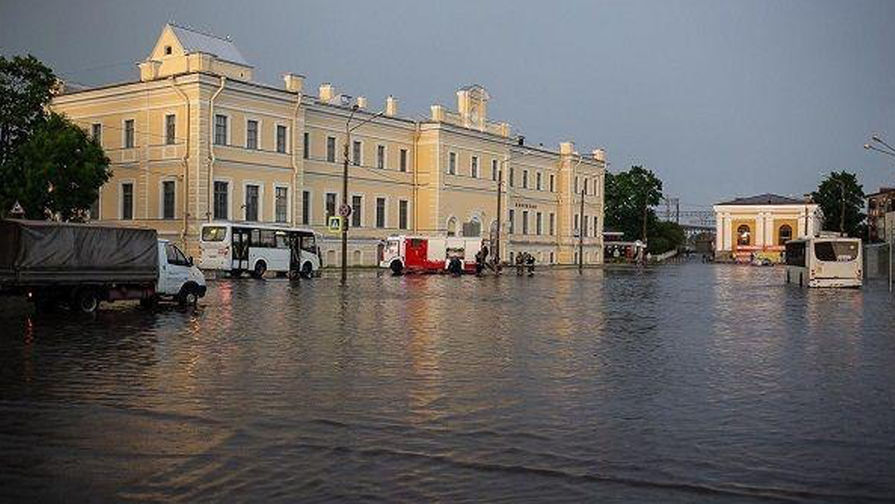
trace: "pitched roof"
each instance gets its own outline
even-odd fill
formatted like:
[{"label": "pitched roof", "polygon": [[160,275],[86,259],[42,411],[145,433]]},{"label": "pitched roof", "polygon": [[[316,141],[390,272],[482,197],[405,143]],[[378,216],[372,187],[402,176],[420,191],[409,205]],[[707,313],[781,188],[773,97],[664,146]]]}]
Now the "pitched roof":
[{"label": "pitched roof", "polygon": [[244,58],[231,40],[193,30],[188,28],[169,23],[169,25],[177,38],[183,47],[186,53],[201,52],[215,55],[220,59],[247,66],[252,66]]},{"label": "pitched roof", "polygon": [[787,197],[769,193],[763,194],[754,196],[739,198],[729,201],[720,203],[717,205],[804,205],[806,201]]}]

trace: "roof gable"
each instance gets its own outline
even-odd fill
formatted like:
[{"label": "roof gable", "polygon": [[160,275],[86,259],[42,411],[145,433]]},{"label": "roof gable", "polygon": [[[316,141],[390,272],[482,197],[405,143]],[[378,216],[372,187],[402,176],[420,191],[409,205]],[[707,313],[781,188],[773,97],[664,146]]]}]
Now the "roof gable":
[{"label": "roof gable", "polygon": [[214,55],[219,59],[242,65],[251,67],[247,60],[245,59],[231,40],[198,31],[170,23],[165,26],[165,31],[170,31],[178,43],[183,54],[187,54],[199,52]]}]

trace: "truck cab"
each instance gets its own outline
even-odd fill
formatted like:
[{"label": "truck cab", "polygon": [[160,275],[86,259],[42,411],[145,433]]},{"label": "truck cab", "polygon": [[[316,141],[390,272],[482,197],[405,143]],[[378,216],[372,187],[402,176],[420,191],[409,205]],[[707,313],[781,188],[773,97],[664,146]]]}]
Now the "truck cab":
[{"label": "truck cab", "polygon": [[161,238],[158,242],[159,269],[156,287],[156,294],[160,296],[169,296],[175,298],[183,304],[195,304],[199,298],[204,297],[207,288],[204,275],[194,263],[192,257],[188,257],[174,244]]}]

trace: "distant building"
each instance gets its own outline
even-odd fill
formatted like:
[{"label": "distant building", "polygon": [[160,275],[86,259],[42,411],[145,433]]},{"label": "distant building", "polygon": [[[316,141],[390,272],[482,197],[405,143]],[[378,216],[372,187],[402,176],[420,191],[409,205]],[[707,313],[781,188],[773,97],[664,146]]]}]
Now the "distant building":
[{"label": "distant building", "polygon": [[895,211],[895,188],[882,187],[877,193],[867,195],[868,209],[868,213],[869,241],[874,242],[887,241],[886,234],[885,217],[886,213]]},{"label": "distant building", "polygon": [[[348,96],[327,82],[308,90],[302,75],[286,73],[282,85],[274,86],[254,82],[254,69],[231,40],[168,23],[139,69],[139,80],[86,89],[68,90],[53,99],[52,108],[67,115],[100,142],[112,163],[113,177],[102,187],[91,218],[118,224],[150,226],[196,255],[200,225],[212,221],[249,221],[308,227],[325,233],[329,216],[335,216],[342,200],[342,162],[350,158],[348,204],[353,210],[350,217],[349,264],[376,265],[380,240],[390,235],[409,234],[494,238],[497,231],[497,179],[504,174],[500,253],[505,261],[524,251],[532,254],[541,263],[576,263],[579,229],[583,235],[584,263],[602,263],[603,191],[606,160],[602,149],[579,154],[572,142],[561,142],[556,149],[530,146],[505,123],[488,117],[489,93],[480,85],[461,87],[456,94],[456,107],[433,104],[427,117],[400,116],[397,98],[389,96],[376,106],[361,96]],[[326,265],[338,265],[338,236],[327,233],[322,244]],[[346,120],[353,125],[369,121],[352,133],[346,155]],[[549,109],[552,101],[544,99],[540,106]]]},{"label": "distant building", "polygon": [[716,239],[715,248],[716,256],[722,259],[729,258],[741,260],[748,259],[753,254],[779,261],[786,241],[800,236],[813,235],[820,229],[819,207],[817,204],[773,194],[763,194],[750,197],[740,198],[717,204],[713,207],[716,217]]}]

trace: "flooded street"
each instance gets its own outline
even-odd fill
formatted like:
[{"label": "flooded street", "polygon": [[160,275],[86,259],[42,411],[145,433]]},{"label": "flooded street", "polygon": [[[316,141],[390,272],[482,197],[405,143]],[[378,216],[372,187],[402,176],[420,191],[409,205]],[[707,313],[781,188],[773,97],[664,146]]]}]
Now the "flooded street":
[{"label": "flooded street", "polygon": [[871,283],[861,290],[807,290],[782,284],[783,269],[688,264],[640,270],[628,269],[539,271],[535,277],[378,276],[375,272],[354,273],[344,290],[335,276],[297,283],[281,280],[217,280],[195,311],[163,306],[151,313],[132,304],[109,305],[93,318],[62,311],[43,318],[4,308],[0,369],[0,500],[187,501],[439,501],[764,502],[768,501],[891,502],[895,494],[895,304],[882,283]]}]

